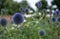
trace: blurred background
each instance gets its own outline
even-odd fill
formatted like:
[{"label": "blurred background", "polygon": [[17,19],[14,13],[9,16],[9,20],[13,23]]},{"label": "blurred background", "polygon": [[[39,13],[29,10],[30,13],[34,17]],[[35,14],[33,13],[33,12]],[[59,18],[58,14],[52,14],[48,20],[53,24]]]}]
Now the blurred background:
[{"label": "blurred background", "polygon": [[[60,39],[60,0],[0,0],[0,39]],[[14,21],[18,23],[19,21],[24,22],[22,23],[21,24],[19,23],[19,25],[18,24],[16,24],[13,22],[14,20],[17,20],[17,21]],[[16,15],[16,13],[20,13],[20,15],[18,14]],[[2,18],[6,18],[6,19],[2,19]],[[15,17],[15,18],[12,18],[12,17]],[[8,20],[8,23],[7,23],[7,20]],[[14,19],[13,21],[11,20]],[[18,18],[19,20],[17,20]],[[17,16],[17,17],[16,17]],[[24,17],[24,18],[23,18]],[[20,19],[19,19],[20,18]],[[7,19],[7,20],[6,19]],[[7,25],[6,25],[7,24]],[[4,25],[5,25],[5,26]]]},{"label": "blurred background", "polygon": [[42,8],[41,6],[42,10],[45,9],[50,9],[51,11],[51,9],[55,4],[56,9],[59,10],[60,10],[59,6],[60,8],[59,2],[60,4],[59,0],[0,0],[0,15],[1,13],[4,14],[10,14],[11,15],[15,13],[16,12],[21,12],[21,8],[26,8],[28,5],[30,7],[32,11],[37,11],[38,8],[34,5],[39,1],[43,2],[42,3]]}]

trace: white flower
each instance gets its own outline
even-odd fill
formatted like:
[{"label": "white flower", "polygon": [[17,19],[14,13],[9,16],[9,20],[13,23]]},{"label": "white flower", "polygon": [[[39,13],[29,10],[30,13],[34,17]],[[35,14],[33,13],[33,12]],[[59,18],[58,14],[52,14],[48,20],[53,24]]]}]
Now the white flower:
[{"label": "white flower", "polygon": [[35,15],[33,14],[28,14],[30,15],[25,14],[24,16],[27,18],[32,17]]},{"label": "white flower", "polygon": [[14,24],[12,25],[16,27],[18,25]]},{"label": "white flower", "polygon": [[41,15],[40,11],[39,14],[40,15]]},{"label": "white flower", "polygon": [[47,13],[46,17],[50,17],[52,15],[48,14]]},{"label": "white flower", "polygon": [[16,29],[13,27],[11,27],[11,30]]},{"label": "white flower", "polygon": [[23,21],[26,22],[26,20]]},{"label": "white flower", "polygon": [[18,29],[19,28],[22,26],[18,25]]},{"label": "white flower", "polygon": [[29,13],[32,13],[34,11],[30,10],[29,9]]},{"label": "white flower", "polygon": [[45,10],[48,12],[50,12],[50,9]]},{"label": "white flower", "polygon": [[37,20],[36,23],[39,23]]},{"label": "white flower", "polygon": [[52,10],[52,14],[53,13],[56,11]]},{"label": "white flower", "polygon": [[57,8],[57,6],[55,5],[53,5],[52,8]]}]

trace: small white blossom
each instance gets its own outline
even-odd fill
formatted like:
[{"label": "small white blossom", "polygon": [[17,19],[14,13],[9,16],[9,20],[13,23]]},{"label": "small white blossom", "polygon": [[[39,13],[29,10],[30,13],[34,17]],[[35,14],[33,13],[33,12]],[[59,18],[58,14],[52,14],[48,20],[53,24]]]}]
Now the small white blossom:
[{"label": "small white blossom", "polygon": [[48,14],[47,13],[46,17],[50,17],[52,15]]}]

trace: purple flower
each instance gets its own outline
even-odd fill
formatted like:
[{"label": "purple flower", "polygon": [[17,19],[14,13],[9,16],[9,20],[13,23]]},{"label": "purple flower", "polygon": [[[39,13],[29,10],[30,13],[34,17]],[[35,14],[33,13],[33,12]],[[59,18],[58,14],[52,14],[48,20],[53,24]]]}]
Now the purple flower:
[{"label": "purple flower", "polygon": [[54,16],[52,19],[53,22],[56,22],[56,18]]},{"label": "purple flower", "polygon": [[4,28],[7,24],[8,22],[8,20],[6,18],[1,18],[0,23]]},{"label": "purple flower", "polygon": [[60,15],[60,11],[56,11],[55,13],[56,15]]},{"label": "purple flower", "polygon": [[19,24],[23,23],[24,19],[23,15],[20,13],[15,13],[12,18],[13,22],[18,25]]},{"label": "purple flower", "polygon": [[38,7],[36,8],[41,8],[42,7],[42,3],[41,2],[37,2],[35,5]]},{"label": "purple flower", "polygon": [[29,11],[28,8],[25,8],[24,11],[26,13]]},{"label": "purple flower", "polygon": [[22,11],[25,9],[21,7],[18,9]]},{"label": "purple flower", "polygon": [[45,36],[46,34],[47,33],[43,30],[39,30],[38,33],[39,36]]}]

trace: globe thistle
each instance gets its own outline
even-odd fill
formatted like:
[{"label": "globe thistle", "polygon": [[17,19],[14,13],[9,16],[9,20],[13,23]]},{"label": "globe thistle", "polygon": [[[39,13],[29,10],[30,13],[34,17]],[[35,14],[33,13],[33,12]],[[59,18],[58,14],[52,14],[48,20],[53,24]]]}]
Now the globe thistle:
[{"label": "globe thistle", "polygon": [[0,23],[4,28],[7,24],[8,22],[8,20],[6,18],[1,18]]},{"label": "globe thistle", "polygon": [[53,22],[56,22],[56,18],[54,16],[52,19]]},{"label": "globe thistle", "polygon": [[38,2],[35,4],[37,8],[38,8],[42,7],[42,3],[40,2]]},{"label": "globe thistle", "polygon": [[24,11],[26,13],[29,11],[28,8],[25,8]]},{"label": "globe thistle", "polygon": [[60,15],[60,11],[55,11],[56,16],[57,15]]},{"label": "globe thistle", "polygon": [[47,33],[43,30],[39,30],[38,33],[39,36],[45,36],[46,34]]},{"label": "globe thistle", "polygon": [[30,6],[28,6],[24,9],[24,13],[28,13],[30,8]]},{"label": "globe thistle", "polygon": [[20,24],[24,22],[24,18],[22,14],[20,13],[15,13],[12,18],[13,22],[18,25],[19,24]]},{"label": "globe thistle", "polygon": [[23,11],[24,10],[21,6],[19,9],[19,10]]}]

